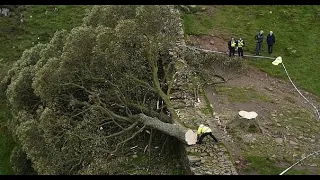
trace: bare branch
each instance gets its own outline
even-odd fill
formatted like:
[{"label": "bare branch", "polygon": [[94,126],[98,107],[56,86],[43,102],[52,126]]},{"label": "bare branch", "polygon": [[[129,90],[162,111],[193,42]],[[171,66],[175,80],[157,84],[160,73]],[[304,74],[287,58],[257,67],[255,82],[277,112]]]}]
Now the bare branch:
[{"label": "bare branch", "polygon": [[85,106],[90,108],[94,108],[99,109],[103,111],[109,115],[109,117],[115,118],[116,119],[120,121],[129,122],[130,122],[132,121],[128,118],[117,114],[109,110],[108,108],[104,107],[103,106],[104,103],[105,106],[104,102],[103,104],[98,97],[99,102],[100,101],[99,104],[102,104],[102,107],[101,105],[92,105],[89,103],[84,101],[80,101],[76,99],[74,99],[74,103]]},{"label": "bare branch", "polygon": [[166,136],[166,138],[162,145],[161,151],[160,151],[159,155],[161,155],[165,146],[167,141],[169,137],[170,136]]},{"label": "bare branch", "polygon": [[133,80],[135,81],[144,87],[156,93],[158,93],[157,89],[156,89],[153,87],[148,83],[137,78],[133,76],[129,76],[128,74],[123,74],[125,77],[131,79],[129,80]]},{"label": "bare branch", "polygon": [[79,162],[72,167],[69,171],[69,174],[71,174],[72,170],[78,166],[82,163],[83,159],[82,154],[79,161]]},{"label": "bare branch", "polygon": [[149,116],[154,117],[156,117],[162,121],[167,123],[172,122],[172,119],[168,116],[162,113],[159,114],[159,113],[151,109],[149,109],[145,107],[141,104],[132,103],[128,103],[128,106],[133,109],[140,110],[140,112],[144,113]]},{"label": "bare branch", "polygon": [[136,127],[139,123],[140,122],[136,122],[132,124],[132,125],[125,129],[116,133],[112,134],[108,136],[103,137],[100,139],[106,139],[118,136],[125,133],[125,132],[129,132],[127,131],[131,130]]},{"label": "bare branch", "polygon": [[75,83],[62,83],[64,84],[60,84],[60,86],[74,86],[82,89],[89,94],[93,95],[96,94],[92,91],[90,91],[82,85],[79,85]]},{"label": "bare branch", "polygon": [[170,81],[169,82],[167,94],[167,96],[171,96],[170,95],[173,85],[173,83],[175,78],[178,73],[176,73],[178,72],[174,73]]},{"label": "bare branch", "polygon": [[174,61],[171,61],[168,65],[166,71],[165,69],[165,74],[164,79],[167,79],[167,75],[168,77],[170,70],[174,67],[173,64],[174,66]]},{"label": "bare branch", "polygon": [[152,127],[151,129],[149,141],[149,144],[148,142],[149,146],[149,159],[148,157],[149,163],[149,167],[150,169],[151,161],[151,146],[153,134]]},{"label": "bare branch", "polygon": [[111,118],[113,123],[122,129],[126,129],[124,128],[118,123],[117,124],[117,120],[116,122],[115,120],[112,116]]},{"label": "bare branch", "polygon": [[115,150],[111,152],[111,154],[115,153],[118,149],[119,146],[126,143],[127,142],[133,139],[134,138],[145,129],[146,126],[144,125],[143,127],[138,130],[138,131],[133,134],[132,135],[132,136],[121,142],[117,144]]},{"label": "bare branch", "polygon": [[108,136],[94,138],[92,137],[81,137],[80,135],[69,132],[67,133],[69,134],[77,137],[82,141],[89,140],[87,139],[99,140],[103,139],[104,140],[118,136],[123,134],[131,130],[136,127],[139,123],[140,122],[136,122],[134,123],[130,126],[127,128],[123,129],[123,130],[112,134]]},{"label": "bare branch", "polygon": [[160,82],[158,76],[158,66],[157,68],[156,64],[153,59],[151,51],[151,46],[149,46],[148,57],[148,61],[150,64],[152,68],[152,73],[153,81],[155,85],[155,88],[162,99],[164,100],[166,105],[167,105],[167,109],[169,110],[174,119],[180,121],[179,117],[176,115],[175,111],[172,106],[170,100],[166,94],[163,91],[160,85]]}]

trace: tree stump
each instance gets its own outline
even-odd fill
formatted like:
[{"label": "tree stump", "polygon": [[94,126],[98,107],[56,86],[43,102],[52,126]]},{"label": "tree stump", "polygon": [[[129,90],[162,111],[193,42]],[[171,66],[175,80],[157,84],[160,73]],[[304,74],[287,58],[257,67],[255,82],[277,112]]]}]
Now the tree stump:
[{"label": "tree stump", "polygon": [[262,133],[262,131],[257,121],[257,117],[258,115],[257,113],[252,111],[253,112],[240,111],[234,120],[232,120],[229,124],[230,128],[234,129],[234,128],[243,130],[243,131],[251,133]]}]

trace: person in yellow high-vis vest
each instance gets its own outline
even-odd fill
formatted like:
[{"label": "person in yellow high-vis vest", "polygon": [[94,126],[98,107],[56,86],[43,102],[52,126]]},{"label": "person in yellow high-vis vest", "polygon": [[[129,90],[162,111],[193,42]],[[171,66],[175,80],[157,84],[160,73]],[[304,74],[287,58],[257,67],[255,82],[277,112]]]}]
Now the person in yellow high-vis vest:
[{"label": "person in yellow high-vis vest", "polygon": [[239,57],[243,57],[243,48],[245,45],[245,43],[243,39],[242,38],[238,38],[240,39],[236,41],[237,46],[238,50],[238,53]]},{"label": "person in yellow high-vis vest", "polygon": [[236,42],[233,37],[232,37],[230,41],[228,42],[229,56],[230,58],[232,56],[233,57],[235,53],[236,43]]},{"label": "person in yellow high-vis vest", "polygon": [[214,142],[219,142],[216,138],[212,133],[212,131],[209,127],[202,124],[201,123],[197,131],[198,139],[197,144],[202,144],[202,140],[205,139],[203,138],[209,135],[216,141]]}]

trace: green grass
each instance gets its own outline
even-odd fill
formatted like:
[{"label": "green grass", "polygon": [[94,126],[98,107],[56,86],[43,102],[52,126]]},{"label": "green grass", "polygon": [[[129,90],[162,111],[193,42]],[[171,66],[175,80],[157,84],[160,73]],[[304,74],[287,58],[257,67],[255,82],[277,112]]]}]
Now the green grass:
[{"label": "green grass", "polygon": [[186,34],[195,35],[207,34],[211,32],[211,28],[214,24],[209,15],[203,14],[199,15],[191,14],[183,14],[182,16],[185,28],[185,32]]},{"label": "green grass", "polygon": [[[11,17],[0,17],[0,39],[1,43],[0,50],[0,59],[3,58],[4,62],[9,62],[16,61],[21,55],[24,50],[33,46],[33,41],[36,45],[39,42],[44,43],[48,42],[54,33],[55,31],[63,29],[69,30],[75,26],[80,25],[85,14],[85,9],[90,6],[66,5],[53,6],[45,5],[33,5],[31,6],[24,6],[22,12],[25,17],[23,23],[20,23],[20,16],[18,13]],[[56,11],[53,11],[54,6],[60,10]],[[48,13],[46,15],[45,13],[47,9]]]},{"label": "green grass", "polygon": [[229,87],[221,86],[217,86],[216,89],[217,93],[227,96],[229,101],[232,102],[241,102],[243,103],[250,102],[253,100],[259,100],[263,102],[268,102],[272,103],[273,102],[272,99],[264,95],[259,94],[253,89],[251,87],[247,88]]},{"label": "green grass", "polygon": [[206,108],[205,109],[207,110],[203,110],[203,113],[206,114],[207,113],[209,115],[213,116],[213,112],[214,113],[212,108],[211,105],[211,104],[206,94],[204,89],[202,89],[201,94],[204,98],[206,104]]},{"label": "green grass", "polygon": [[303,109],[295,108],[290,108],[290,109],[282,111],[283,117],[282,115],[281,119],[287,119],[287,121],[279,122],[282,125],[286,127],[286,126],[290,126],[293,131],[292,133],[301,132],[308,134],[311,134],[315,136],[320,135],[319,133],[320,127],[317,120],[316,122],[315,119],[315,115],[311,109],[311,111],[307,111]]},{"label": "green grass", "polygon": [[[267,174],[272,175],[280,173],[294,163],[299,159],[293,157],[293,154],[298,154],[299,157],[303,153],[310,151],[310,148],[314,149],[314,147],[310,146],[310,142],[302,140],[293,140],[297,137],[302,133],[306,136],[314,135],[316,138],[319,134],[319,126],[312,116],[311,112],[305,110],[292,108],[282,108],[277,110],[278,117],[275,118],[279,118],[277,123],[281,124],[283,127],[272,127],[272,136],[277,136],[278,133],[288,134],[289,133],[294,136],[289,137],[294,141],[300,144],[299,150],[295,150],[290,146],[285,145],[283,146],[278,146],[263,136],[257,137],[257,142],[250,146],[246,146],[243,150],[246,158],[249,162],[249,166],[246,168],[245,173],[248,174]],[[288,171],[285,175],[304,174],[317,174],[320,172],[318,170],[306,167],[307,166],[296,166]],[[232,135],[241,146],[243,146],[240,139],[236,138],[244,136],[238,132],[240,131],[232,131]],[[306,159],[303,163],[310,164],[314,163],[319,164],[318,159]],[[271,158],[274,154],[277,157]],[[278,116],[280,112],[283,116]],[[308,132],[304,131],[308,130]]]},{"label": "green grass", "polygon": [[11,152],[13,149],[15,145],[15,143],[11,136],[4,127],[0,127],[0,175],[10,175],[14,174],[11,166],[10,159]]},{"label": "green grass", "polygon": [[187,154],[191,156],[194,156],[201,157],[201,153],[199,152],[188,152]]},{"label": "green grass", "polygon": [[[289,74],[297,86],[315,94],[320,97],[320,71],[318,70],[320,66],[320,62],[318,58],[320,51],[318,47],[320,32],[320,6],[316,5],[295,6],[273,5],[260,5],[256,6],[250,5],[240,5],[236,6],[228,5],[224,6],[216,5],[213,10],[213,14],[208,13],[211,11],[194,14],[183,14],[183,23],[186,35],[196,35],[216,33],[217,35],[222,34],[227,42],[232,35],[237,38],[241,37],[246,41],[245,54],[251,54],[255,53],[255,42],[254,37],[259,30],[264,30],[265,35],[262,55],[268,56],[265,41],[266,36],[271,29],[276,37],[276,43],[274,46],[274,57],[281,56]],[[251,63],[266,72],[276,77],[280,77],[287,80],[285,73],[281,66],[274,66],[270,63],[273,60],[251,59]]]},{"label": "green grass", "polygon": [[0,105],[0,175],[10,175],[14,174],[11,165],[10,160],[10,156],[11,152],[15,146],[15,143],[11,135],[8,130],[4,125],[8,117],[7,111],[5,107],[1,104]]},{"label": "green grass", "polygon": [[[287,167],[279,167],[273,162],[264,157],[256,156],[248,156],[246,157],[250,164],[249,165],[245,170],[248,173],[252,172],[256,172],[260,175],[277,175],[279,174],[287,168]],[[284,174],[287,175],[307,175],[311,173],[306,170],[297,170],[293,168],[291,169]],[[289,167],[290,165],[287,166]]]}]

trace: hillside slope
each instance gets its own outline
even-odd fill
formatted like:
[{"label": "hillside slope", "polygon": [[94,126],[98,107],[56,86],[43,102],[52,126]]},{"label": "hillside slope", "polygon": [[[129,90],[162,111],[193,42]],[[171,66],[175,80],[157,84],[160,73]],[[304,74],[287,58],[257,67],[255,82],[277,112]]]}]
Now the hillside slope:
[{"label": "hillside slope", "polygon": [[[218,36],[228,42],[233,35],[236,39],[242,37],[246,43],[244,54],[255,54],[255,41],[254,37],[259,30],[264,30],[265,39],[269,31],[273,31],[276,37],[276,42],[274,49],[273,57],[282,56],[284,62],[291,77],[296,83],[300,87],[319,96],[320,96],[320,62],[318,58],[320,51],[318,47],[320,31],[320,6],[316,5],[295,6],[271,5],[265,6],[241,5],[235,6],[227,5],[225,6],[219,5],[213,6],[203,6],[207,9],[203,12],[191,13],[187,13],[183,14],[184,26],[186,34],[191,35],[211,35]],[[250,62],[264,71],[276,77],[287,79],[287,78],[281,67],[276,67],[271,64],[270,60],[250,59]],[[268,56],[265,40],[264,40],[262,56]]]},{"label": "hillside slope", "polygon": [[[206,95],[212,105],[216,119],[209,123],[217,130],[216,135],[224,141],[234,158],[239,174],[278,174],[302,157],[319,150],[319,126],[314,110],[294,89],[281,66],[273,66],[270,59],[244,58],[245,71],[241,73],[222,74],[226,75],[229,80],[225,83],[215,86],[207,86]],[[273,57],[282,56],[283,60],[292,79],[305,96],[314,104],[319,105],[320,86],[319,79],[320,74],[319,69],[317,42],[316,37],[320,31],[320,24],[316,21],[318,17],[319,6],[205,6],[206,10],[201,12],[184,14],[184,27],[187,34],[186,38],[190,45],[216,51],[227,52],[227,43],[232,35],[237,38],[242,37],[246,42],[245,54],[255,54],[255,46],[254,35],[261,29],[265,31],[265,35],[271,30],[276,34],[276,43]],[[285,174],[319,174],[319,160],[314,155],[289,171]],[[256,120],[260,130],[251,129],[247,130],[243,129],[243,124],[239,121],[237,113],[241,110],[250,111],[255,111],[259,114]],[[264,44],[263,56],[269,56],[266,51],[266,44]],[[206,67],[213,71],[217,72],[216,67]]]}]

